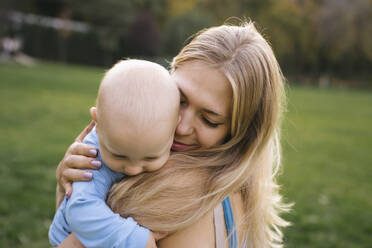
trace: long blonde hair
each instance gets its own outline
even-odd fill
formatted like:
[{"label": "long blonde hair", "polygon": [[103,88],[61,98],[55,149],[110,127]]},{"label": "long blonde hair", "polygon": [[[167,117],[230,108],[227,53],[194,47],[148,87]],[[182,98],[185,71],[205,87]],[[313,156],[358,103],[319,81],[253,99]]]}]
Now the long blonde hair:
[{"label": "long blonde hair", "polygon": [[244,218],[237,223],[239,247],[282,247],[282,234],[279,228],[289,224],[279,217],[279,213],[288,210],[289,206],[282,203],[275,179],[280,163],[279,127],[285,99],[282,73],[270,46],[250,22],[238,26],[224,25],[203,30],[175,57],[172,63],[172,71],[176,70],[184,64],[196,60],[219,69],[231,83],[233,94],[231,129],[224,143],[212,148],[173,154],[163,169],[129,178],[118,183],[112,189],[107,201],[113,210],[125,217],[132,216],[141,224],[152,230],[174,232],[194,223],[219,204],[229,195],[236,192],[241,192],[244,206]]}]

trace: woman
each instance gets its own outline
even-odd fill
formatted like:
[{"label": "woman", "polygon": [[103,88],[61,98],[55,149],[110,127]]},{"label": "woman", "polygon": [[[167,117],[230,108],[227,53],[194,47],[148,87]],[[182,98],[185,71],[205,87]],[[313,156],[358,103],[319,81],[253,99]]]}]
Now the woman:
[{"label": "woman", "polygon": [[[283,79],[279,66],[269,45],[257,31],[251,22],[240,26],[220,26],[201,31],[174,59],[172,65],[172,75],[181,93],[181,120],[176,129],[175,140],[172,148],[175,152],[165,168],[157,172],[137,176],[124,181],[114,186],[108,200],[111,207],[123,216],[132,216],[141,224],[152,230],[169,232],[169,235],[158,243],[158,247],[214,247],[224,241],[219,241],[220,235],[213,235],[220,229],[218,211],[220,204],[225,198],[230,201],[235,219],[235,225],[229,233],[230,246],[258,247],[277,247],[281,245],[282,235],[279,228],[289,224],[277,216],[279,212],[288,210],[288,206],[281,203],[281,199],[274,178],[280,163],[278,129],[284,101]],[[62,184],[68,185],[68,181],[83,180],[82,172],[71,168],[90,168],[89,147],[80,143],[74,143],[68,150],[57,171],[57,177]]]}]

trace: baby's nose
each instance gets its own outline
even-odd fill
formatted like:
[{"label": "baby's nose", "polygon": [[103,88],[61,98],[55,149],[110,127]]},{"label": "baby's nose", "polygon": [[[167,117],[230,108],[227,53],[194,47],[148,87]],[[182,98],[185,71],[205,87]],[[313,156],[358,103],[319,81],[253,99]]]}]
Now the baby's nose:
[{"label": "baby's nose", "polygon": [[143,170],[141,166],[137,166],[137,165],[134,167],[127,167],[125,170],[125,174],[131,176],[137,175],[141,173],[142,173]]}]

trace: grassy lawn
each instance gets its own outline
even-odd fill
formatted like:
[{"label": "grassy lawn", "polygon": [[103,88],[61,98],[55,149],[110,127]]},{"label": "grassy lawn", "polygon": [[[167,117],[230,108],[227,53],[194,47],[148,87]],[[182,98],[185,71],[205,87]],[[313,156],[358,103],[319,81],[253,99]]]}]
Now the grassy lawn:
[{"label": "grassy lawn", "polygon": [[288,199],[295,202],[294,210],[288,217],[294,225],[286,231],[286,240],[289,247],[372,247],[372,198],[370,197],[372,189],[372,149],[372,92],[337,90],[325,90],[306,88],[293,88],[288,91],[289,100],[288,107],[289,111],[283,128],[284,162],[284,172],[281,178],[283,185],[283,191]]},{"label": "grassy lawn", "polygon": [[[283,146],[284,168],[280,180],[283,185],[282,191],[287,201],[296,202],[293,211],[285,217],[294,224],[285,231],[286,247],[370,247],[372,243],[372,174],[372,91],[325,90],[293,87],[288,89],[288,111],[283,128]],[[48,247],[47,231],[54,213],[55,168],[68,146],[80,131],[89,121],[89,107],[93,105],[99,81],[103,73],[103,69],[97,68],[50,64],[41,64],[31,68],[13,64],[0,64],[0,176],[0,247]]]}]

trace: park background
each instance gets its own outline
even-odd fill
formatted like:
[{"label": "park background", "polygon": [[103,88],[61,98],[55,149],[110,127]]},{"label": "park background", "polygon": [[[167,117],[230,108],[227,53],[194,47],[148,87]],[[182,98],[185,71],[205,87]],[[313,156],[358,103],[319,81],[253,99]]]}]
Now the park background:
[{"label": "park background", "polygon": [[48,247],[47,231],[54,214],[55,169],[69,144],[89,121],[89,107],[93,105],[100,80],[105,70],[119,59],[128,57],[149,59],[168,66],[172,58],[194,33],[203,28],[228,22],[239,23],[238,18],[255,21],[257,27],[271,43],[287,79],[288,108],[283,125],[282,139],[283,149],[283,168],[279,177],[285,201],[295,203],[291,212],[283,217],[292,222],[292,226],[284,230],[286,247],[372,247],[372,151],[372,0],[191,0],[100,0],[81,1],[67,0],[3,0],[0,4],[0,39],[3,45],[6,38],[20,43],[18,51],[10,53],[2,49],[0,61],[0,247]]}]

